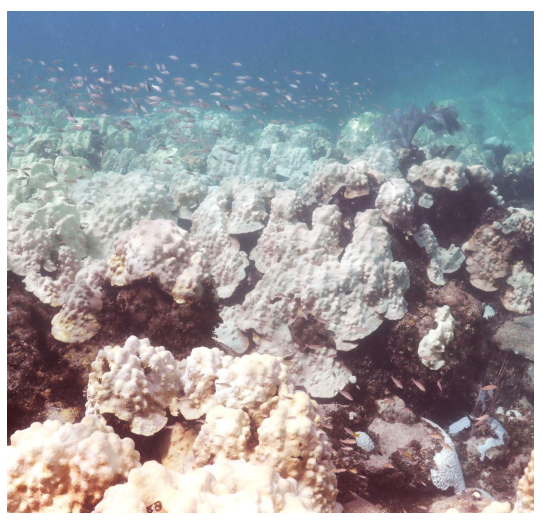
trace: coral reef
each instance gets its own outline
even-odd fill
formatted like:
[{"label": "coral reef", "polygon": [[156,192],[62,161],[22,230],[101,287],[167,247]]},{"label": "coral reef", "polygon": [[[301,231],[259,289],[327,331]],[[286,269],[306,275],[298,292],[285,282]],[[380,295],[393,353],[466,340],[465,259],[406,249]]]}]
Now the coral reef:
[{"label": "coral reef", "polygon": [[[53,101],[33,128],[19,123],[30,119],[26,111],[9,119],[14,147],[9,146],[7,183],[8,329],[8,512],[188,513],[331,512],[349,512],[533,512],[534,380],[534,270],[533,153],[499,138],[484,139],[483,131],[462,120],[451,101],[391,114],[364,111],[344,121],[337,139],[322,123],[244,118],[232,100],[242,91],[216,91],[216,104],[207,104],[176,76],[184,96],[145,96],[162,83],[156,78],[126,91],[133,105],[123,118],[94,114],[76,117]],[[294,103],[276,87],[281,103],[294,110]]]}]

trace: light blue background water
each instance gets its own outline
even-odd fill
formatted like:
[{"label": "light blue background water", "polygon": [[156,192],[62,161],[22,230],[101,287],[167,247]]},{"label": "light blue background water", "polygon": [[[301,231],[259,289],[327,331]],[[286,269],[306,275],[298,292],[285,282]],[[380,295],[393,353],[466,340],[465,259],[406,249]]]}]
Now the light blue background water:
[{"label": "light blue background water", "polygon": [[[187,65],[195,62],[200,65],[199,76],[204,81],[214,70],[224,70],[231,62],[240,61],[244,67],[238,73],[266,77],[290,75],[293,69],[327,73],[330,81],[338,81],[341,86],[364,81],[364,87],[371,87],[374,102],[389,108],[400,107],[409,102],[425,105],[430,101],[455,100],[462,119],[485,125],[487,137],[494,134],[513,140],[519,149],[533,149],[533,60],[534,30],[533,13],[497,12],[456,13],[452,12],[300,13],[233,13],[59,12],[30,13],[10,12],[8,16],[8,54],[12,60],[7,69],[17,70],[24,57],[49,62],[62,57],[64,63],[77,63],[86,70],[94,62],[112,63],[119,72],[127,62],[150,63],[163,62],[169,54],[177,54],[182,75],[196,74]],[[123,73],[129,78],[136,71],[124,69]]]}]

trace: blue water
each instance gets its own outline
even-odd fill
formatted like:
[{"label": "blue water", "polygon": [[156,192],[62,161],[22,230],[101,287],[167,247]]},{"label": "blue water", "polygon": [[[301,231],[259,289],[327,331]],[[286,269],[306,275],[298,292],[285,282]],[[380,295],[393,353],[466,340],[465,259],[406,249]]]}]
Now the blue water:
[{"label": "blue water", "polygon": [[[314,93],[313,79],[321,73],[327,74],[329,82],[337,82],[343,96],[355,81],[365,93],[365,103],[357,106],[343,98],[337,111],[320,115],[333,126],[352,117],[352,112],[375,109],[375,105],[391,110],[412,102],[425,105],[429,102],[455,101],[461,119],[485,126],[485,136],[497,135],[512,140],[518,149],[533,149],[533,106],[534,18],[531,12],[487,12],[465,13],[444,12],[334,13],[231,13],[55,12],[10,12],[8,16],[8,75],[35,75],[35,69],[29,72],[22,61],[26,58],[50,63],[60,58],[69,76],[78,70],[85,75],[93,63],[101,62],[102,71],[109,63],[115,67],[115,81],[135,82],[146,78],[142,70],[125,68],[127,62],[146,63],[154,69],[154,63],[166,63],[172,75],[206,81],[214,71],[223,71],[225,86],[235,74],[265,77],[266,81],[297,78],[291,70],[312,71],[314,76],[301,78],[308,93]],[[274,112],[272,96],[265,100],[268,117],[287,117]],[[319,108],[309,107],[296,120],[316,117]],[[171,54],[178,56],[180,62],[170,63],[166,57]],[[231,62],[241,62],[243,67],[232,69]],[[198,63],[200,70],[190,69],[190,63]]]}]

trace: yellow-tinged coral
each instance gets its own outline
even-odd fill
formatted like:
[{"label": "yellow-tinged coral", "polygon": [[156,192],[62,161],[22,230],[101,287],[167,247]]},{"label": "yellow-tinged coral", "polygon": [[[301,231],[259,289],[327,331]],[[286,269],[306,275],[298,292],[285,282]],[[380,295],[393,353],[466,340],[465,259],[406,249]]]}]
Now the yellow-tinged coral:
[{"label": "yellow-tinged coral", "polygon": [[[201,428],[192,448],[182,463],[176,458],[176,470],[181,472],[200,467],[213,461],[218,457],[232,459],[243,459],[256,464],[270,465],[285,479],[296,479],[299,489],[312,503],[312,509],[319,512],[330,512],[336,509],[337,483],[331,458],[331,446],[321,426],[321,420],[316,411],[316,404],[305,392],[295,391],[287,372],[287,367],[280,358],[254,353],[238,358],[232,358],[215,349],[198,348],[181,364],[184,368],[183,383],[184,397],[175,399],[170,406],[172,412],[180,410],[184,416],[194,419],[205,414],[205,423]],[[165,452],[163,461],[168,461],[170,453],[176,455],[175,440],[170,451]]]},{"label": "yellow-tinged coral", "polygon": [[527,467],[525,468],[524,475],[519,481],[517,493],[517,499],[513,511],[515,513],[530,513],[534,512],[534,467],[534,454],[535,450],[533,450],[531,454],[531,459]]},{"label": "yellow-tinged coral", "polygon": [[140,455],[134,448],[134,443],[130,438],[121,439],[96,416],[88,416],[77,424],[67,423],[63,425],[58,420],[42,423],[34,423],[27,429],[15,432],[11,438],[11,445],[7,449],[8,476],[7,481],[7,512],[46,513],[69,513],[90,510],[102,497],[106,489],[115,484],[125,481],[130,470],[140,466]]},{"label": "yellow-tinged coral", "polygon": [[146,462],[142,468],[132,471],[129,475],[127,483],[110,488],[95,509],[95,513],[147,513],[151,512],[174,513],[229,513],[233,514],[264,513],[301,513],[314,511],[314,505],[311,499],[302,495],[295,480],[282,478],[270,465],[257,465],[241,460],[235,461],[219,458],[214,464],[183,474],[169,469],[154,461]]}]

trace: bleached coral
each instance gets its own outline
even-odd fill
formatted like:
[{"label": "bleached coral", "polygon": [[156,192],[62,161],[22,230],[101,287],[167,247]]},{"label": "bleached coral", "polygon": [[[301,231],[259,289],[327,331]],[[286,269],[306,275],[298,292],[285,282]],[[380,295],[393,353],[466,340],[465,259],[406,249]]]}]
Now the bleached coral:
[{"label": "bleached coral", "polygon": [[271,464],[282,477],[291,477],[296,479],[302,491],[307,493],[314,501],[320,511],[329,511],[333,509],[337,492],[331,452],[331,445],[321,427],[321,421],[316,412],[316,404],[304,392],[296,392],[287,399],[281,399],[268,418],[264,419],[258,430],[258,446],[254,449],[253,461]]},{"label": "bleached coral", "polygon": [[370,146],[376,141],[375,122],[378,118],[376,114],[369,112],[365,112],[357,118],[352,119],[343,127],[342,134],[337,142],[338,147],[348,159],[353,159],[362,154],[366,148]]},{"label": "bleached coral", "polygon": [[203,182],[200,176],[193,173],[189,174],[185,169],[180,169],[172,176],[169,189],[169,194],[176,208],[177,215],[181,218],[190,220],[193,213],[205,198],[208,192],[208,188]]},{"label": "bleached coral", "polygon": [[43,424],[34,423],[27,429],[15,432],[11,438],[11,445],[7,449],[8,479],[7,483],[8,505],[8,512],[43,513],[75,513],[90,509],[101,500],[106,489],[127,479],[129,471],[140,466],[139,454],[134,448],[134,443],[130,438],[121,439],[96,416],[90,416],[75,424],[67,423],[63,425],[58,421],[47,421]]},{"label": "bleached coral", "polygon": [[359,158],[369,163],[370,169],[367,173],[379,184],[380,184],[393,178],[399,178],[403,177],[399,169],[399,161],[398,157],[391,148],[381,145],[370,145]]},{"label": "bleached coral", "polygon": [[356,432],[356,440],[357,446],[363,449],[364,451],[369,452],[373,451],[374,447],[374,443],[373,442],[367,433],[363,432]]},{"label": "bleached coral", "polygon": [[519,481],[518,485],[517,496],[513,511],[515,513],[534,513],[535,490],[534,486],[535,482],[534,465],[534,449],[531,454],[531,458],[529,464],[524,470],[524,474]]},{"label": "bleached coral", "polygon": [[468,180],[466,176],[466,167],[461,163],[447,159],[437,158],[425,161],[420,165],[413,165],[409,170],[407,178],[412,182],[420,180],[428,187],[437,188],[446,188],[452,191],[458,191],[468,185]]},{"label": "bleached coral", "polygon": [[173,400],[170,407],[173,413],[180,411],[186,418],[194,419],[206,413],[206,420],[194,442],[191,453],[182,468],[203,466],[218,456],[233,459],[245,459],[255,463],[270,464],[284,478],[296,478],[300,488],[315,503],[315,511],[329,511],[335,508],[336,482],[331,459],[331,447],[321,425],[321,420],[316,411],[316,404],[304,392],[296,392],[287,372],[287,367],[280,358],[255,353],[234,359],[216,349],[196,348],[183,364],[184,370],[182,379],[184,395]]},{"label": "bleached coral", "polygon": [[83,183],[80,189],[74,194],[82,216],[82,222],[85,226],[85,235],[88,246],[88,253],[91,257],[99,259],[106,259],[113,253],[116,234],[120,232],[129,230],[143,220],[171,219],[175,206],[168,195],[167,183],[171,175],[148,174],[143,172],[132,172],[124,176],[107,176],[103,181],[97,178],[103,184],[93,183]]},{"label": "bleached coral", "polygon": [[253,232],[260,230],[265,226],[264,221],[267,216],[266,203],[260,192],[251,186],[246,186],[234,194],[231,213],[229,219],[227,230],[229,234],[243,234]]},{"label": "bleached coral", "polygon": [[419,198],[418,203],[418,205],[424,208],[431,208],[433,204],[434,200],[432,195],[427,193],[423,193]]},{"label": "bleached coral", "polygon": [[257,465],[241,460],[236,461],[219,458],[214,464],[182,474],[169,469],[154,461],[146,462],[141,468],[130,473],[126,484],[115,486],[107,490],[103,500],[95,509],[95,513],[238,513],[301,513],[314,511],[314,503],[298,491],[298,485],[294,479],[283,479],[270,465]]},{"label": "bleached coral", "polygon": [[528,237],[533,236],[534,230],[534,212],[523,208],[508,207],[508,209],[510,216],[503,221],[501,231],[507,235],[514,232]]},{"label": "bleached coral", "polygon": [[107,346],[99,352],[92,366],[87,391],[87,410],[98,414],[110,413],[129,423],[131,432],[141,435],[150,436],[162,429],[167,422],[166,408],[177,392],[180,386],[181,371],[172,354],[163,347],[152,347],[148,339],[139,340],[136,336],[130,336],[123,346]]},{"label": "bleached coral", "polygon": [[249,415],[241,409],[230,408],[218,405],[207,411],[205,424],[201,428],[193,444],[192,450],[194,457],[194,467],[200,467],[209,463],[217,457],[222,457],[233,460],[246,459],[249,453],[248,442],[251,432]]},{"label": "bleached coral", "polygon": [[438,489],[445,490],[453,486],[456,495],[461,493],[466,488],[460,463],[455,449],[454,444],[448,434],[439,426],[433,422],[427,419],[421,419],[425,422],[437,430],[443,436],[443,442],[449,447],[443,447],[441,451],[437,452],[434,456],[435,468],[431,470],[431,478],[432,482]]},{"label": "bleached coral", "polygon": [[353,161],[346,165],[334,162],[326,165],[315,173],[312,180],[312,186],[319,199],[326,203],[328,203],[340,189],[345,188],[343,195],[346,199],[350,199],[369,194],[369,184],[365,173],[369,168],[369,164],[363,161]]},{"label": "bleached coral", "polygon": [[97,317],[102,308],[102,284],[106,274],[106,263],[102,261],[87,262],[84,267],[78,272],[73,283],[68,287],[62,309],[52,318],[52,334],[55,339],[68,343],[85,341],[91,338],[100,330],[101,326]]},{"label": "bleached coral", "polygon": [[408,230],[411,228],[413,215],[415,194],[410,185],[402,178],[396,178],[382,184],[375,202],[375,206],[379,209],[381,218],[390,224],[403,230]]},{"label": "bleached coral", "polygon": [[523,314],[527,314],[531,313],[534,294],[534,276],[525,269],[523,262],[514,264],[511,275],[506,281],[508,286],[504,294],[501,298],[502,303],[507,310]]},{"label": "bleached coral", "polygon": [[458,270],[461,266],[466,258],[459,247],[451,244],[448,250],[439,246],[434,234],[429,225],[423,223],[418,232],[412,235],[419,247],[424,248],[430,257],[430,261],[427,270],[428,277],[431,282],[437,285],[443,285],[447,282],[444,277],[444,273],[452,273]]},{"label": "bleached coral", "polygon": [[495,228],[489,225],[484,225],[475,231],[472,237],[462,246],[462,251],[467,255],[466,268],[470,275],[470,281],[473,286],[487,292],[497,290],[497,281],[507,276],[508,258],[512,248],[504,236]]},{"label": "bleached coral", "polygon": [[445,354],[446,347],[453,341],[454,337],[455,321],[451,313],[449,306],[444,306],[437,309],[435,313],[435,320],[437,323],[437,327],[429,332],[419,343],[418,354],[423,364],[427,367],[433,370],[437,370],[443,367],[446,361]]},{"label": "bleached coral", "polygon": [[[409,276],[405,264],[392,261],[389,237],[376,209],[357,214],[352,244],[346,248],[340,262],[339,229],[340,214],[336,206],[328,205],[316,209],[313,214],[313,225],[310,231],[305,223],[294,222],[291,205],[286,216],[272,215],[269,225],[275,237],[264,231],[260,239],[275,245],[269,250],[259,239],[257,265],[266,269],[264,276],[242,304],[230,315],[241,332],[253,330],[259,335],[253,337],[261,352],[282,355],[296,351],[288,327],[300,313],[307,318],[310,314],[326,323],[326,328],[335,334],[336,349],[345,350],[354,349],[357,341],[368,335],[380,325],[384,316],[392,320],[401,318],[406,310],[403,294],[409,286]],[[336,389],[319,389],[325,396],[332,396],[340,390]]]},{"label": "bleached coral", "polygon": [[211,280],[207,261],[187,232],[181,229],[172,220],[142,220],[133,229],[118,234],[115,241],[115,252],[108,262],[108,276],[113,286],[124,286],[136,280],[145,278],[151,275],[155,276],[161,288],[172,296],[177,303],[184,303],[200,300],[204,293],[206,281]]},{"label": "bleached coral", "polygon": [[227,298],[231,296],[237,287],[245,277],[245,268],[250,265],[246,253],[240,250],[239,242],[228,234],[230,197],[221,190],[217,190],[209,195],[195,212],[192,217],[193,223],[191,230],[191,238],[210,261],[210,266],[219,298]]},{"label": "bleached coral", "polygon": [[[512,208],[508,208],[509,216],[501,221],[497,221],[490,225],[483,225],[476,230],[468,241],[462,246],[462,250],[467,256],[466,267],[470,275],[470,282],[475,287],[488,292],[497,290],[500,280],[508,276],[510,269],[510,258],[514,248],[518,245],[528,245],[533,242],[534,234],[534,217],[533,212],[522,209]],[[529,286],[529,278],[525,276],[521,285],[521,278],[514,278],[519,289],[524,285],[526,291]]]},{"label": "bleached coral", "polygon": [[[66,290],[73,281],[80,262],[86,256],[86,241],[80,226],[80,216],[75,206],[69,203],[60,185],[52,182],[44,186],[47,201],[41,198],[39,204],[20,203],[15,207],[12,215],[13,219],[8,222],[7,243],[8,269],[21,276],[26,276],[24,281],[28,291],[32,292],[45,303],[59,306],[64,302]],[[52,274],[46,276],[41,269]]]}]

